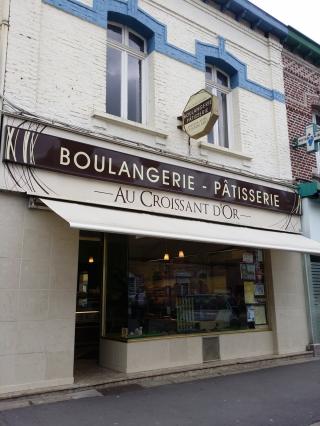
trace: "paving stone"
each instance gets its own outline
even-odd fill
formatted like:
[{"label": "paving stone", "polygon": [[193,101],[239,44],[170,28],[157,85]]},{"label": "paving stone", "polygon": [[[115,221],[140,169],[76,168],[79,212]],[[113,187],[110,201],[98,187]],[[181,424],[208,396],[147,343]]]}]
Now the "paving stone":
[{"label": "paving stone", "polygon": [[14,399],[10,400],[0,401],[0,412],[2,411],[19,408],[24,407],[31,405],[29,400],[23,400],[20,398],[16,400]]}]

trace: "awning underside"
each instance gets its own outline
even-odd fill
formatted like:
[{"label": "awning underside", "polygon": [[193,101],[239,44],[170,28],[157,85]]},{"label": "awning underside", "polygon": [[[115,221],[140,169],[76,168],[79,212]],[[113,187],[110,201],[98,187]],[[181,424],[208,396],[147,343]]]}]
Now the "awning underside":
[{"label": "awning underside", "polygon": [[180,219],[155,215],[99,207],[46,199],[40,199],[44,204],[69,223],[71,227],[84,230],[154,237],[223,244],[248,247],[283,250],[314,254],[320,254],[320,243],[298,234],[294,234],[226,225],[186,219]]}]

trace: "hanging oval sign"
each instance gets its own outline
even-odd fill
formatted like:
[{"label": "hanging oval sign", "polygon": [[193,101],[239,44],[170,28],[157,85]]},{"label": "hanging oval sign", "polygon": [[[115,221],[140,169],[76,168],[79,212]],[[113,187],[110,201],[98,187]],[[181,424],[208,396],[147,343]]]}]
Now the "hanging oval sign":
[{"label": "hanging oval sign", "polygon": [[208,134],[219,117],[218,104],[218,100],[217,96],[213,95],[204,88],[190,97],[184,109],[182,115],[183,129],[192,139],[197,139]]}]

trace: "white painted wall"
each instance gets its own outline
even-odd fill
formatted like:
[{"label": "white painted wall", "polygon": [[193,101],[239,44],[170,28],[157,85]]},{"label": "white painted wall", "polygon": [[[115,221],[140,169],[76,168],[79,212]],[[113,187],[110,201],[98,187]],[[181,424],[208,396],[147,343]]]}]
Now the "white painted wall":
[{"label": "white painted wall", "polygon": [[273,290],[273,298],[274,303],[273,310],[273,324],[276,352],[280,354],[285,354],[305,351],[309,341],[308,321],[307,312],[307,303],[304,284],[305,278],[304,265],[301,254],[272,250],[271,255]]},{"label": "white painted wall", "polygon": [[302,231],[304,235],[315,240],[320,241],[320,228],[319,224],[320,208],[320,202],[318,199],[304,198],[302,201],[303,214],[302,217]]},{"label": "white painted wall", "polygon": [[[128,343],[118,342],[106,339],[101,339],[100,344],[100,364],[105,367],[124,372],[131,373],[154,370],[164,368],[170,368],[195,364],[200,364],[203,362],[202,343],[203,336],[184,336],[174,337],[172,336],[168,338],[136,340]],[[273,331],[247,331],[243,332],[222,334],[219,335],[220,354],[221,360],[229,360],[259,356],[266,356],[274,354]]]},{"label": "white painted wall", "polygon": [[132,373],[181,366],[196,364],[201,364],[203,360],[202,355],[202,337],[198,336],[154,339],[137,341],[131,341],[127,343],[120,342],[104,339],[100,339],[100,364],[105,367],[128,373]]},{"label": "white painted wall", "polygon": [[0,255],[0,393],[73,383],[73,366],[78,246],[78,232],[70,229],[67,223],[52,213],[45,211],[27,209],[27,198],[0,192],[0,230],[1,236]]},{"label": "white painted wall", "polygon": [[[307,198],[302,198],[302,208],[303,212],[302,219],[302,231],[304,235],[312,239],[320,242],[320,228],[319,224],[320,210],[320,203],[319,199]],[[310,326],[312,337],[312,343],[320,344],[320,313],[319,306],[315,299],[317,298],[317,284],[311,272],[311,260],[310,256],[306,255],[305,260],[307,268],[307,283],[309,295],[310,317]]]},{"label": "white painted wall", "polygon": [[273,331],[265,330],[267,331],[260,331],[250,332],[250,331],[221,335],[219,339],[220,341],[220,352],[222,360],[228,360],[252,357],[273,355],[274,353]]},{"label": "white painted wall", "polygon": [[[11,101],[31,112],[96,132],[141,142],[151,146],[159,146],[163,149],[183,155],[188,155],[186,136],[178,130],[176,117],[180,115],[190,95],[204,87],[204,76],[202,72],[178,61],[155,52],[149,56],[148,126],[154,127],[168,134],[168,138],[163,140],[134,128],[130,129],[101,118],[93,117],[93,110],[104,112],[106,99],[106,30],[45,4],[38,0],[23,1],[17,0],[12,2],[5,96]],[[140,0],[139,6],[168,27],[168,41],[178,47],[194,53],[196,40],[216,45],[218,36],[225,37],[227,50],[247,65],[248,77],[258,84],[283,92],[283,83],[280,44],[273,40],[269,40],[214,8],[196,0],[180,0],[176,2]],[[220,165],[244,170],[274,178],[291,179],[291,171],[285,105],[275,101],[270,101],[244,90],[234,90],[234,125],[232,131],[234,138],[233,149],[253,157],[252,161],[234,157],[223,151],[213,151],[199,147],[197,142],[193,142],[192,157],[204,159]]]}]

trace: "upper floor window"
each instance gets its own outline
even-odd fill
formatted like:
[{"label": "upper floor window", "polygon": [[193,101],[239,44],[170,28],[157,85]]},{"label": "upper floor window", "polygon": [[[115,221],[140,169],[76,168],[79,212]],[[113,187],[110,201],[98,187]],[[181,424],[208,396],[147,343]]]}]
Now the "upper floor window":
[{"label": "upper floor window", "polygon": [[212,131],[208,134],[208,142],[227,148],[230,146],[230,121],[231,103],[229,95],[231,91],[230,84],[230,80],[229,76],[219,69],[212,65],[206,65],[206,72],[205,76],[206,80],[206,89],[218,97],[219,107],[219,119],[215,124]]},{"label": "upper floor window", "polygon": [[313,112],[313,123],[318,124],[316,125],[320,127],[320,112]]},{"label": "upper floor window", "polygon": [[144,122],[144,111],[145,103],[143,94],[144,88],[144,82],[146,50],[146,40],[128,28],[119,24],[113,23],[109,23],[107,29],[107,96],[106,109],[107,113],[137,122]]},{"label": "upper floor window", "polygon": [[[318,111],[313,111],[312,116],[312,122],[316,124],[316,125],[320,127],[320,111],[316,110]],[[320,173],[320,153],[319,150],[316,154],[316,158],[317,164],[318,173]]]}]

